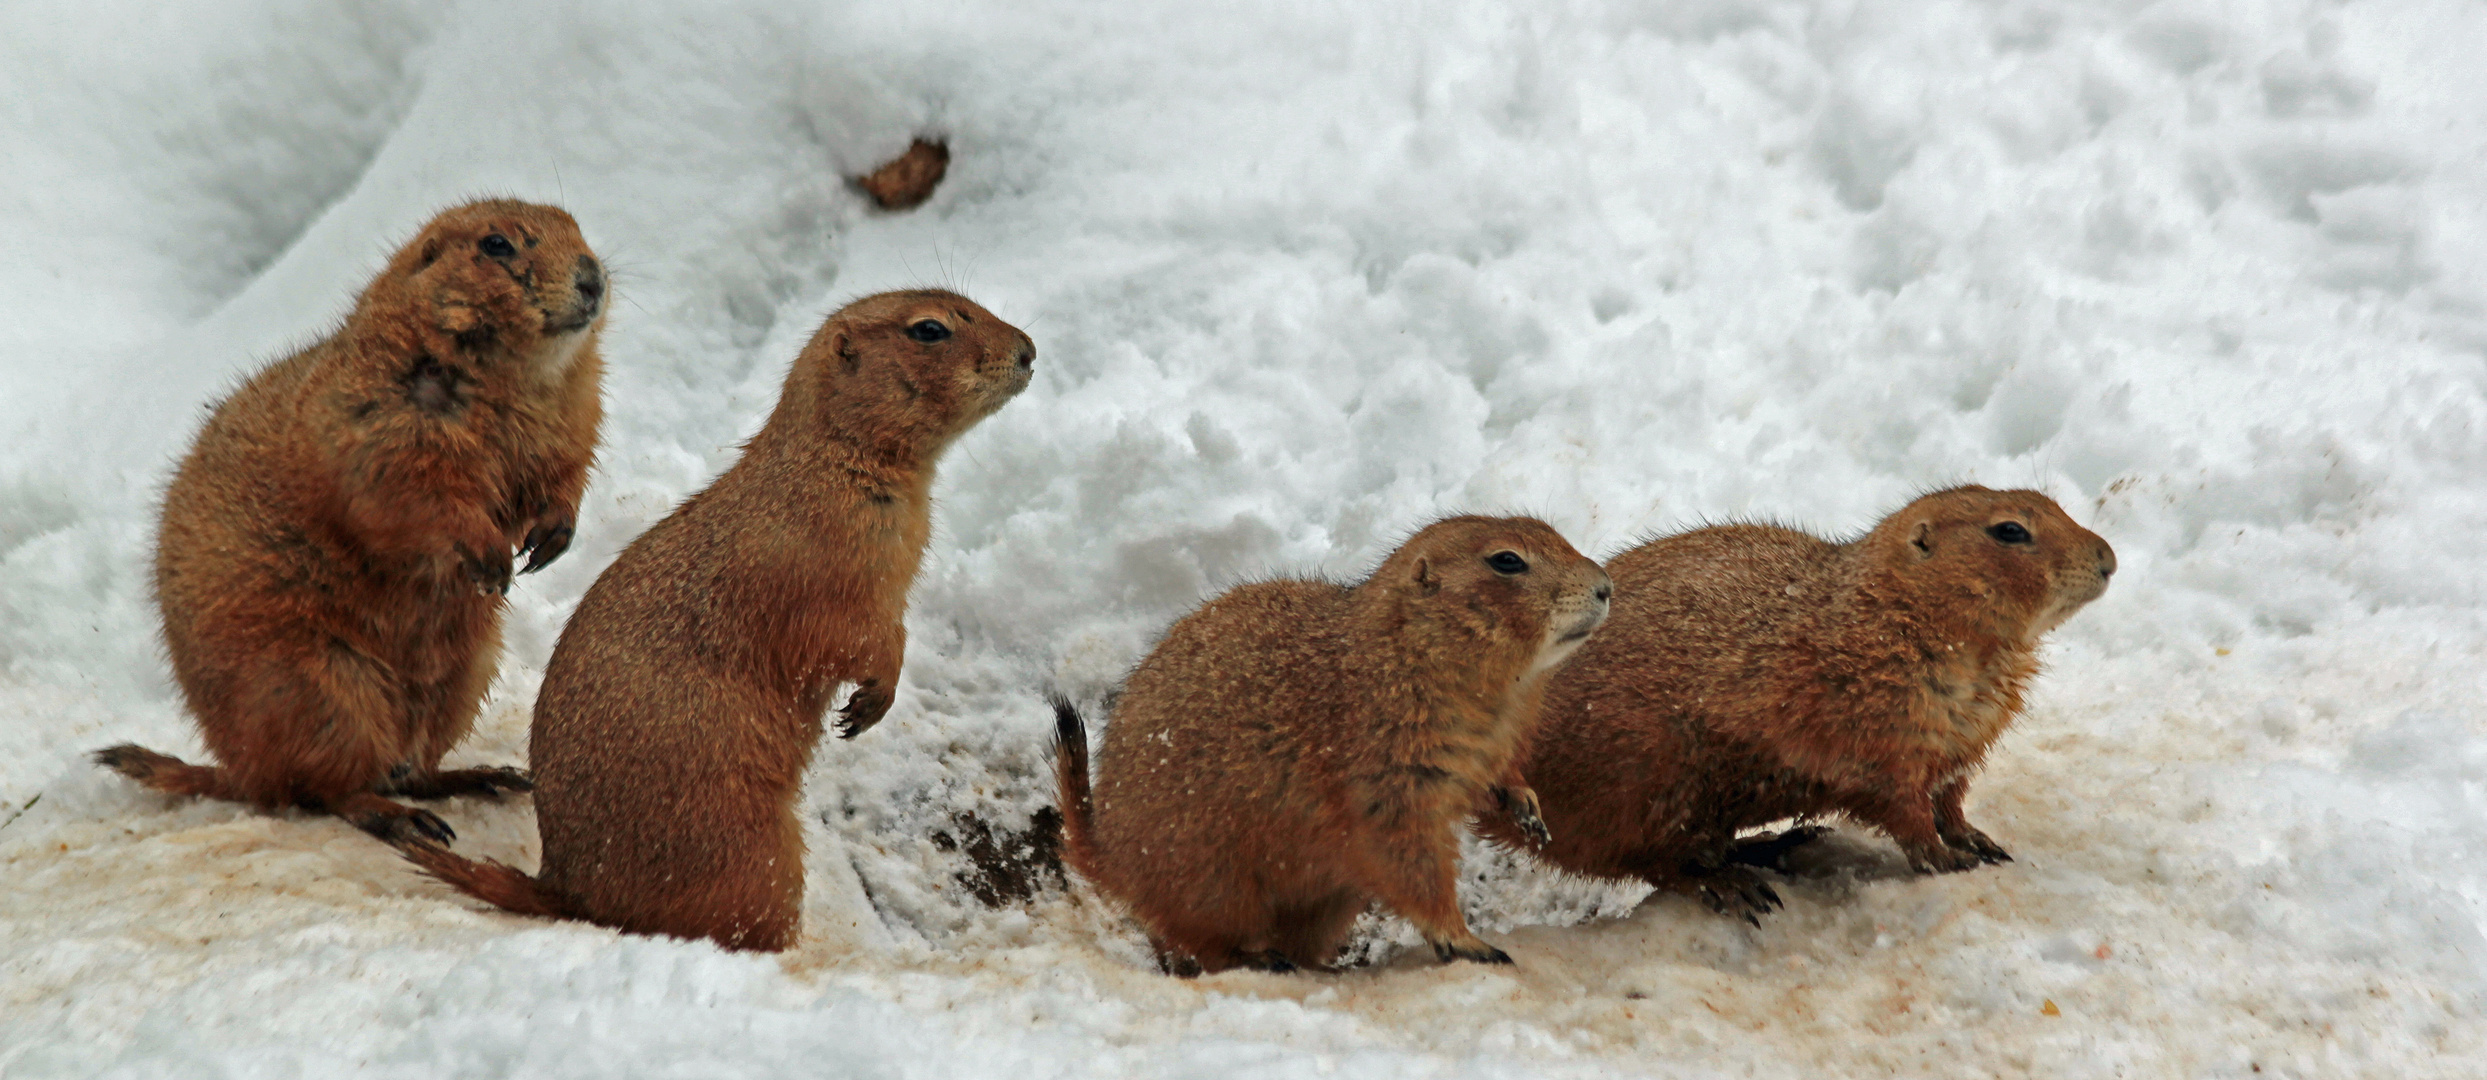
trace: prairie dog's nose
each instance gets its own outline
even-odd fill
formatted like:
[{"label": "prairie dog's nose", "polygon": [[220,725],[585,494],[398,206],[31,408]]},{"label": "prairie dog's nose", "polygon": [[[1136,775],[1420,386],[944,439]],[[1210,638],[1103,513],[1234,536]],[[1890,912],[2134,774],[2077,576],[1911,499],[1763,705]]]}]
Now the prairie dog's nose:
[{"label": "prairie dog's nose", "polygon": [[594,257],[582,255],[579,259],[574,272],[574,288],[584,303],[591,308],[598,305],[605,290],[605,278],[600,265]]},{"label": "prairie dog's nose", "polygon": [[1588,591],[1589,602],[1584,605],[1579,625],[1585,629],[1601,625],[1608,619],[1611,613],[1611,599],[1613,588],[1611,579],[1601,568],[1596,574]]}]

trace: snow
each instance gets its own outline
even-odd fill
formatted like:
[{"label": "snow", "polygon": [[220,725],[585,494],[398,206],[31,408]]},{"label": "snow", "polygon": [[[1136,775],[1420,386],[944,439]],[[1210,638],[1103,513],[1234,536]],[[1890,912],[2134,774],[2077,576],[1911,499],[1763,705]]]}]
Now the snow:
[{"label": "snow", "polygon": [[[0,1076],[92,1076],[2472,1076],[2487,1066],[2487,394],[2487,9],[2455,1],[1711,0],[1208,5],[1154,0],[878,5],[36,0],[0,12],[0,731]],[[81,755],[123,739],[199,754],[164,672],[145,583],[154,496],[209,400],[252,368],[325,331],[389,250],[441,206],[487,192],[562,202],[616,271],[605,447],[572,554],[513,592],[503,675],[459,764],[520,760],[529,705],[561,618],[621,545],[729,462],[817,320],[850,296],[921,283],[957,286],[1037,338],[1037,383],[951,451],[898,704],[878,730],[818,753],[804,944],[771,958],[478,911],[335,820],[160,798],[99,772]],[[1337,976],[1158,976],[1134,930],[1079,887],[989,909],[963,883],[970,821],[1009,836],[1047,804],[1045,686],[1095,699],[1188,604],[1266,572],[1355,574],[1434,514],[1532,511],[1596,555],[1699,521],[1757,517],[1852,533],[1923,488],[1964,480],[2046,489],[2119,550],[2115,587],[2051,638],[2048,672],[1969,803],[2017,863],[1922,880],[1877,836],[1845,827],[1758,931],[1637,890],[1562,879],[1479,847],[1462,882],[1472,918],[1518,967],[1433,966],[1397,919],[1368,927],[1373,966]],[[926,130],[951,140],[951,177],[922,210],[883,215],[841,182]],[[533,817],[524,802],[443,804],[465,851],[533,865]]]}]

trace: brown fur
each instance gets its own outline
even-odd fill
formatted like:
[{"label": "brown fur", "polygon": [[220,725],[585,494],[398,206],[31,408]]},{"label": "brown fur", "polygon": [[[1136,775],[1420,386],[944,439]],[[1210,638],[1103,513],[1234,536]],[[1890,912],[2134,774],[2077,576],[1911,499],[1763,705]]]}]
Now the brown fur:
[{"label": "brown fur", "polygon": [[944,143],[918,138],[906,152],[854,181],[883,209],[897,211],[912,209],[928,199],[945,176],[951,155]]},{"label": "brown fur", "polygon": [[[1510,961],[1467,929],[1455,896],[1459,822],[1496,800],[1533,801],[1509,767],[1536,716],[1543,677],[1604,618],[1607,576],[1539,520],[1453,517],[1421,530],[1357,586],[1285,579],[1238,587],[1182,618],[1128,679],[1113,707],[1092,800],[1084,730],[1074,709],[1057,701],[1059,783],[1067,861],[1145,924],[1168,969],[1215,971],[1238,965],[1280,970],[1332,962],[1355,918],[1377,899],[1413,922],[1443,960]],[[1511,552],[1527,562],[1521,573],[1497,572],[1486,559]]]},{"label": "brown fur", "polygon": [[[591,587],[557,643],[536,704],[531,742],[544,865],[535,879],[504,866],[416,848],[408,856],[455,887],[514,911],[579,918],[634,932],[711,939],[728,948],[775,951],[792,945],[798,929],[804,847],[794,806],[832,694],[846,682],[858,687],[840,711],[839,735],[852,738],[877,722],[890,706],[904,653],[906,599],[929,534],[934,461],[954,439],[1029,384],[1035,349],[1026,335],[961,296],[923,290],[867,297],[831,316],[796,359],[777,409],[731,469],[637,539]],[[948,335],[931,343],[909,336],[927,322]]]},{"label": "brown fur", "polygon": [[[2038,492],[1962,487],[1921,497],[1854,542],[1836,545],[1790,529],[1756,524],[1706,528],[1644,544],[1611,560],[1616,593],[1612,620],[1547,689],[1545,713],[1523,771],[1538,795],[1552,842],[1533,845],[1511,821],[1489,816],[1482,831],[1568,870],[1601,877],[1641,878],[1750,918],[1778,903],[1733,846],[1739,829],[1839,813],[1888,833],[1920,872],[1956,871],[2009,857],[1965,819],[1961,798],[1988,749],[2020,711],[2039,637],[2103,592],[2116,563],[2111,547]],[[2008,543],[1989,532],[2008,522],[2027,530],[2028,542]]]},{"label": "brown fur", "polygon": [[518,769],[436,770],[444,753],[467,733],[498,660],[498,620],[518,549],[535,571],[565,550],[597,439],[604,275],[568,213],[553,207],[494,200],[445,211],[391,259],[335,334],[260,371],[217,407],[169,486],[162,510],[154,582],[173,670],[218,766],[196,766],[129,744],[98,752],[97,761],[164,792],[328,810],[385,839],[452,838],[438,817],[388,800],[525,789],[528,778]]}]

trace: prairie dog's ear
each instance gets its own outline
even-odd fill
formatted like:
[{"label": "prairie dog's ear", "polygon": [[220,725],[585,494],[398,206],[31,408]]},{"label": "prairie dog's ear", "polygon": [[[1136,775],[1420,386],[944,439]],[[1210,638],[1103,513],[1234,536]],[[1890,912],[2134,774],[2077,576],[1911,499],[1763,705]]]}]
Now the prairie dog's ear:
[{"label": "prairie dog's ear", "polygon": [[1434,573],[1427,558],[1419,557],[1414,562],[1412,580],[1419,588],[1422,595],[1430,596],[1436,594],[1441,589],[1441,582],[1438,575]]},{"label": "prairie dog's ear", "polygon": [[1931,539],[1934,524],[1930,521],[1921,521],[1913,528],[1910,542],[1921,560],[1931,557],[1933,553]]},{"label": "prairie dog's ear", "polygon": [[418,274],[436,262],[442,250],[443,240],[436,234],[426,237],[420,250],[420,257],[411,274]]},{"label": "prairie dog's ear", "polygon": [[839,358],[841,368],[845,374],[852,375],[860,369],[860,351],[853,346],[846,330],[843,326],[831,331],[827,344],[831,352]]}]

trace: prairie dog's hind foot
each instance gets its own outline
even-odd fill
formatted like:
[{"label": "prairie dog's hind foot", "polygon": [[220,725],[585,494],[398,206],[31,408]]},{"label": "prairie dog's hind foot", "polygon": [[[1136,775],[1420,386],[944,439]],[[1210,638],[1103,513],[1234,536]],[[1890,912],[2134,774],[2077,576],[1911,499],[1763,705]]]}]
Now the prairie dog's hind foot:
[{"label": "prairie dog's hind foot", "polygon": [[1161,973],[1178,978],[1190,979],[1203,975],[1203,965],[1189,953],[1174,948],[1152,937],[1150,943],[1152,954]]},{"label": "prairie dog's hind foot", "polygon": [[1955,851],[1973,855],[1983,864],[1997,864],[2015,861],[2008,852],[1981,830],[1963,824],[1956,829],[1945,831],[1941,837],[1945,844]]},{"label": "prairie dog's hind foot", "polygon": [[1817,825],[1799,825],[1775,834],[1760,835],[1740,840],[1729,847],[1724,856],[1726,863],[1784,872],[1788,869],[1788,857],[1799,848],[1806,846],[1832,832],[1828,827]]},{"label": "prairie dog's hind foot", "polygon": [[1980,868],[1992,861],[1979,852],[1952,846],[1947,842],[1930,845],[1901,843],[1902,852],[1906,855],[1911,870],[1922,875],[1960,872]]},{"label": "prairie dog's hind foot", "polygon": [[1274,949],[1239,956],[1239,966],[1274,974],[1290,974],[1299,970],[1299,966],[1283,953]]},{"label": "prairie dog's hind foot", "polygon": [[1676,874],[1650,877],[1652,884],[1663,890],[1691,897],[1716,914],[1738,919],[1758,929],[1761,917],[1784,907],[1784,901],[1773,886],[1750,866],[1736,864],[1712,865],[1693,863],[1681,867]]},{"label": "prairie dog's hind foot", "polygon": [[534,786],[530,772],[524,769],[506,766],[466,768],[428,774],[418,774],[408,765],[401,764],[392,770],[390,776],[374,789],[377,793],[421,800],[431,800],[470,795],[497,799],[507,794],[532,791]]},{"label": "prairie dog's hind foot", "polygon": [[1445,963],[1461,960],[1492,965],[1514,965],[1515,961],[1504,951],[1470,935],[1463,941],[1447,940],[1430,942],[1438,961]]},{"label": "prairie dog's hind foot", "polygon": [[371,792],[359,792],[333,800],[307,798],[296,801],[302,809],[333,814],[379,839],[394,846],[429,842],[445,846],[454,842],[456,834],[448,824],[430,811],[405,806]]}]

